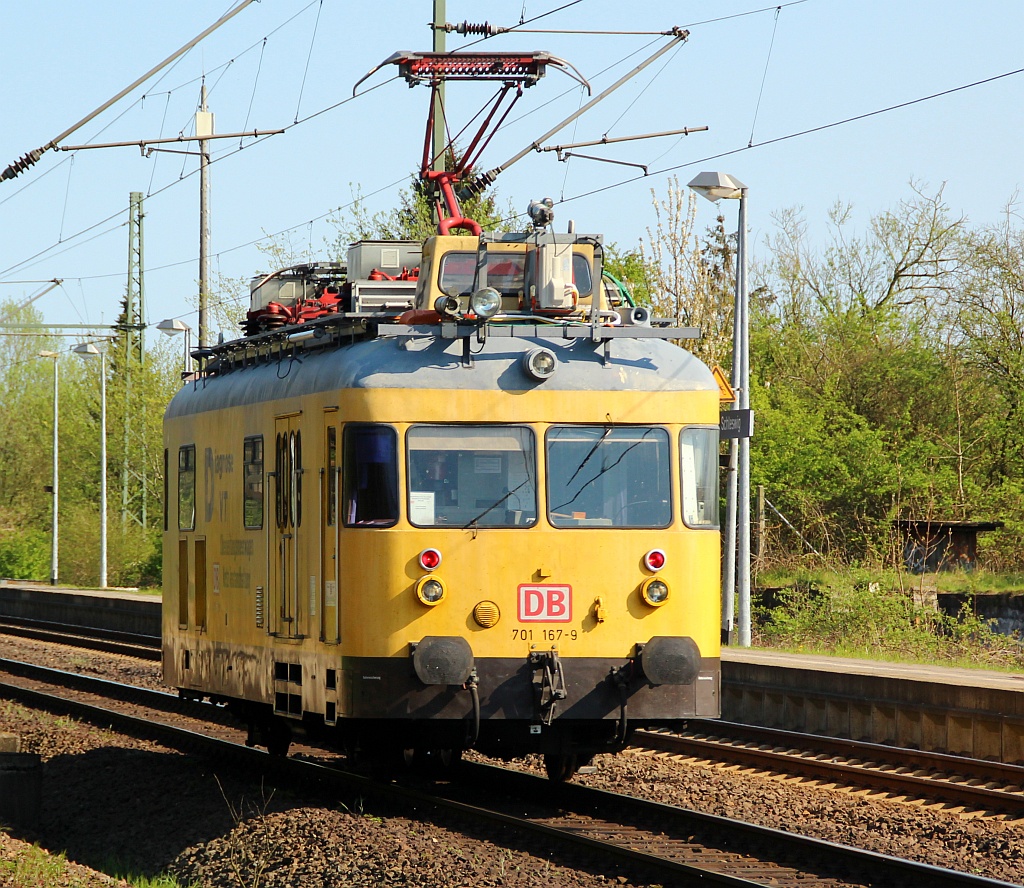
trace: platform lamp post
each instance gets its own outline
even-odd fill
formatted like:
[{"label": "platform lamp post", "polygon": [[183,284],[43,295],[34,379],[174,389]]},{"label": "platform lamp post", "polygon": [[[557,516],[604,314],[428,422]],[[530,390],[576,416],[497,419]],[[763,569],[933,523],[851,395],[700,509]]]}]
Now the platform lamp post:
[{"label": "platform lamp post", "polygon": [[[731,630],[735,595],[738,599],[738,642],[741,647],[749,647],[751,643],[750,576],[750,507],[749,430],[746,435],[731,440],[727,509],[725,575],[723,582],[723,636]],[[749,303],[747,273],[747,186],[733,177],[720,172],[702,172],[689,183],[689,187],[712,202],[728,199],[739,199],[736,288],[734,316],[732,384],[736,396],[733,409],[749,414]]]},{"label": "platform lamp post", "polygon": [[59,489],[58,428],[59,381],[58,364],[59,353],[51,351],[39,351],[39,357],[52,358],[54,363],[53,388],[53,430],[52,453],[52,519],[50,585],[56,587],[58,579],[58,507]]},{"label": "platform lamp post", "polygon": [[157,329],[169,336],[174,337],[185,332],[183,367],[182,378],[184,379],[190,373],[190,343],[192,331],[191,327],[179,319],[164,319],[157,324]]},{"label": "platform lamp post", "polygon": [[105,353],[90,342],[73,347],[72,351],[86,359],[100,357],[100,384],[101,400],[100,423],[100,553],[99,586],[104,589],[108,586],[107,573],[107,469],[106,432],[106,370]]}]

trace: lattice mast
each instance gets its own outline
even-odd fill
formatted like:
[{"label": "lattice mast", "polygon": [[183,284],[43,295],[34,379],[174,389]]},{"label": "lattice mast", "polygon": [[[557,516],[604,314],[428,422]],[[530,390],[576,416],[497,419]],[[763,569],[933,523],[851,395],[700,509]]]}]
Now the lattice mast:
[{"label": "lattice mast", "polygon": [[[122,445],[121,486],[121,521],[123,530],[130,519],[142,527],[147,527],[147,504],[145,470],[146,456],[145,412],[141,403],[141,375],[145,361],[144,335],[145,327],[143,208],[143,193],[131,191],[130,198],[128,249],[128,273],[123,321],[115,327],[122,333],[122,353],[121,368],[124,375],[124,411]],[[138,442],[141,452],[137,448],[133,459],[133,442]]]}]

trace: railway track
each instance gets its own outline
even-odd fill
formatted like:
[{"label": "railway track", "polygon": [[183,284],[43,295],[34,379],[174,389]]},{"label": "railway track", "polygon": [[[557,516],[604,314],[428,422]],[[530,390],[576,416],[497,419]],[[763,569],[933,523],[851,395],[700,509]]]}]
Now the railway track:
[{"label": "railway track", "polygon": [[161,639],[157,637],[84,626],[51,622],[26,618],[5,616],[0,618],[0,634],[4,634],[52,643],[61,644],[109,653],[135,657],[152,661],[161,661]]},{"label": "railway track", "polygon": [[[884,794],[891,799],[949,803],[1010,818],[1024,818],[1024,770],[1022,766],[862,742],[710,720],[694,720],[687,734],[641,731],[634,737],[634,746],[710,763],[723,763],[767,773],[792,775],[855,791]],[[0,633],[159,661],[160,638],[35,620],[4,618],[0,620]]]},{"label": "railway track", "polygon": [[1015,818],[1024,818],[1024,767],[1015,765],[841,739],[724,722],[703,721],[691,724],[691,731],[684,735],[646,731],[636,734],[635,745],[708,762],[727,763],[770,773],[782,773],[908,799],[950,802],[984,812],[999,812]]},{"label": "railway track", "polygon": [[[330,760],[302,757],[278,758],[247,748],[218,725],[212,729],[200,723],[203,716],[218,716],[218,708],[187,704],[171,695],[10,661],[0,661],[0,695],[17,698],[30,705],[78,717],[197,754],[231,760],[250,773],[263,773],[292,785],[303,782],[385,799],[458,820],[471,830],[485,823],[511,829],[516,837],[528,835],[531,849],[625,863],[667,885],[796,886],[807,888],[850,886],[1005,886],[1009,884],[691,811],[576,785],[553,786],[542,778],[489,765],[463,763],[458,780],[443,784],[383,783],[342,769]],[[179,726],[179,707],[185,707],[194,722],[188,729]]]}]

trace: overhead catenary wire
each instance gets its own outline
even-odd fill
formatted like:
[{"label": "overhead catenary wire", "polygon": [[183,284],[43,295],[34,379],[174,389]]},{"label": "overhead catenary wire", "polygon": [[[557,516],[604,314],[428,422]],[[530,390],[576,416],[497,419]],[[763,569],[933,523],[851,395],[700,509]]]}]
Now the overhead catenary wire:
[{"label": "overhead catenary wire", "polygon": [[201,33],[144,74],[76,123],[69,127],[42,147],[29,152],[20,159],[9,165],[0,175],[0,181],[13,178],[36,162],[45,151],[55,147],[66,138],[131,92],[155,74],[170,64],[251,4],[254,0],[242,0],[237,5]]},{"label": "overhead catenary wire", "polygon": [[[207,75],[225,71],[239,59],[293,22],[321,0],[311,0],[308,4],[290,16],[258,40],[240,52],[233,55],[229,60],[206,71],[201,75],[169,88],[166,92],[169,100],[171,94],[205,80]],[[149,93],[144,93],[98,131],[91,139],[95,139],[137,106],[144,104],[146,98],[153,95],[153,89],[167,77],[188,54],[187,52],[180,55],[159,77],[150,88]],[[0,206],[12,199],[47,176],[70,159],[65,159],[24,183],[21,187],[0,200]],[[151,180],[149,190],[153,189]],[[164,129],[161,123],[161,134]]]},{"label": "overhead catenary wire", "polygon": [[264,37],[253,83],[253,87],[246,114],[245,122],[242,128],[243,131],[247,130],[252,108],[255,98],[260,75],[261,71],[267,42],[267,38]]},{"label": "overhead catenary wire", "polygon": [[[759,148],[823,131],[937,99],[1024,73],[1024,67],[910,100],[763,141],[701,157],[697,159],[651,171],[647,175],[662,175]],[[318,221],[353,205],[356,201],[351,201],[302,222],[221,251],[226,254],[284,234],[306,225],[310,221]],[[616,189],[644,179],[645,175],[641,174],[561,199],[559,203],[568,203]],[[0,277],[25,267],[54,248],[56,244],[0,272]],[[156,271],[194,263],[195,257],[147,269]],[[404,176],[363,196],[373,196],[388,190],[407,180]],[[73,236],[77,237],[111,220],[128,209],[124,209],[101,220]],[[82,281],[123,276],[123,272],[99,275],[83,276]],[[394,77],[365,90],[360,96],[364,96],[398,78]],[[514,221],[524,215],[518,212],[502,221]],[[158,194],[182,181],[176,180],[154,194]],[[211,162],[215,162],[233,155],[224,155]],[[336,104],[344,104],[353,98],[349,97]],[[319,114],[331,109],[323,109]]]},{"label": "overhead catenary wire", "polygon": [[779,16],[782,7],[780,6],[775,10],[773,29],[764,70],[752,121],[750,137],[748,143],[748,147],[753,144],[753,140],[755,127],[766,80],[778,25]]},{"label": "overhead catenary wire", "polygon": [[[444,27],[447,32],[469,35],[479,33],[483,39],[506,34],[513,32],[523,34],[551,34],[593,36],[668,36],[672,31],[636,30],[553,29],[528,29],[521,26],[576,4],[571,3],[525,21],[521,18],[519,25],[507,27],[493,26],[486,22],[479,25],[464,22],[458,26],[447,22]],[[689,28],[712,24],[805,3],[809,0],[790,0],[790,2],[683,24],[679,27]],[[478,40],[470,46],[482,41]]]},{"label": "overhead catenary wire", "polygon": [[[156,72],[167,66],[170,62],[175,61],[186,53],[185,52],[218,27],[243,9],[253,0],[245,0],[223,17],[213,26],[185,47],[184,47],[159,65],[152,69],[145,75],[129,87],[123,90],[113,99],[104,104],[101,108],[91,114],[88,118],[81,121],[73,127],[65,131],[61,136],[51,141],[47,148],[54,143],[74,131],[85,123],[92,119],[120,98],[126,95]],[[46,255],[57,247],[62,245],[66,242],[70,242],[75,240],[96,227],[109,221],[125,210],[121,210],[119,213],[109,216],[105,219],[85,228],[63,240],[34,254],[21,262],[14,265],[0,272],[0,277],[15,270],[28,266],[41,257]],[[303,118],[297,119],[289,126],[285,127],[286,130],[294,126],[300,125],[336,109],[352,100],[355,97],[348,97],[318,111],[312,113]],[[525,23],[536,21],[574,6],[584,1],[582,0],[572,0],[572,2],[566,3],[553,9],[539,14],[526,21]],[[191,177],[191,173],[186,174],[183,167],[182,171],[179,177],[156,191],[152,191],[152,182],[150,185],[150,189],[147,195],[147,199],[158,195],[169,188]],[[313,0],[268,34],[270,36],[277,32],[317,3],[321,3],[322,9],[322,0]],[[15,194],[19,193],[33,183],[38,181],[62,164],[56,164],[55,166],[35,178]],[[359,95],[366,95],[378,88],[385,86],[396,78],[390,78],[372,88],[366,90]],[[232,156],[244,147],[250,147],[241,145],[236,150],[217,158],[211,158],[211,162],[215,162],[224,158]],[[115,120],[119,119],[137,104],[145,99],[145,94],[142,97],[122,112]],[[313,221],[327,217],[338,210],[331,210],[317,217]],[[225,69],[231,65],[241,54],[236,54],[233,58],[223,65]],[[250,51],[256,46],[261,44],[263,40],[252,43],[243,53]],[[233,249],[239,249],[243,246],[247,246],[265,239],[265,237],[262,237]],[[404,180],[404,175],[403,178],[380,190],[385,190]],[[111,275],[93,276],[96,277],[112,277],[119,276],[119,274],[109,274]],[[288,228],[284,229],[282,233],[290,231],[299,226],[293,226]],[[185,264],[190,260],[186,260],[180,263],[173,263],[171,266]],[[195,78],[182,86],[193,83],[200,78]],[[107,129],[114,121],[106,125],[101,132]],[[372,194],[379,193],[379,190],[371,193]],[[96,238],[94,237],[85,242],[88,242]],[[67,251],[62,250],[57,255]],[[204,81],[206,75],[204,74],[202,78]],[[0,201],[1,204],[7,201]],[[304,221],[301,225],[307,224]],[[15,195],[10,195],[9,199]]]},{"label": "overhead catenary wire", "polygon": [[[955,92],[979,86],[1024,72],[1022,68],[922,97],[827,123],[796,132],[756,142],[751,141],[744,147],[739,147],[685,163],[669,166],[652,171],[651,175],[659,175],[694,166],[712,160],[738,154],[745,150],[749,150],[804,136],[900,109],[919,103],[937,99]],[[640,180],[642,176],[635,176],[628,179],[579,194],[563,198],[562,202],[567,202],[615,188]],[[217,253],[219,254],[231,252],[309,224],[309,219],[298,224],[285,228],[273,235],[266,235]],[[328,108],[324,108],[293,124],[297,125],[344,104],[346,99]],[[370,193],[371,195],[386,191],[407,178],[404,176],[394,182]],[[152,268],[155,270],[189,264],[193,259]],[[333,209],[315,217],[313,221],[325,218],[350,204]],[[88,279],[119,276],[121,273],[102,276],[92,276]],[[164,186],[160,191],[173,186],[177,181]],[[782,8],[780,5],[765,8],[774,10]],[[224,157],[232,156],[233,152]],[[787,6],[796,4],[782,4]],[[377,86],[387,85],[383,83]]]},{"label": "overhead catenary wire", "polygon": [[[787,141],[820,132],[919,104],[1024,73],[1024,67],[928,95],[806,129],[736,148],[730,149],[683,163],[652,171],[649,175],[659,175],[685,169],[715,160],[740,154],[747,151]],[[628,179],[590,190],[565,199],[562,203],[566,203],[609,191],[640,180],[644,176],[634,176]]]},{"label": "overhead catenary wire", "polygon": [[[163,136],[168,111],[170,104],[171,92],[166,93],[166,99],[159,132],[159,136]],[[159,159],[158,157],[153,163],[149,182],[147,188],[147,194],[152,191],[153,184]]]},{"label": "overhead catenary wire", "polygon": [[294,122],[298,122],[301,103],[306,81],[308,74],[309,64],[312,57],[313,49],[320,19],[323,7],[323,0],[320,0],[316,20],[311,38],[302,80],[299,91],[296,107]]},{"label": "overhead catenary wire", "polygon": [[[283,133],[327,111],[371,93],[395,80],[396,76],[367,89],[357,97],[347,97],[329,108],[320,111],[294,124],[287,125],[281,129]],[[0,278],[32,264],[63,244],[55,243],[41,250],[24,260],[0,271]],[[128,211],[128,206],[124,205],[120,210],[66,238],[63,243],[67,243],[114,219]],[[198,174],[198,168],[187,173],[183,172],[181,176],[146,196],[149,198],[155,197]],[[260,139],[247,145],[239,146],[226,153],[210,159],[211,166],[231,157],[243,150],[248,150],[266,141],[266,139]],[[306,224],[309,219],[300,223],[286,228],[275,234],[265,235],[232,248],[230,252],[288,232]],[[146,268],[150,271],[193,263],[197,260],[194,257],[177,263],[171,263],[164,266]],[[352,205],[351,202],[312,218],[315,221],[324,218],[339,210]],[[124,271],[102,275],[86,276],[81,279],[93,279],[123,276]],[[406,175],[394,182],[370,193],[372,195],[388,189],[406,180]],[[104,234],[121,227],[127,223],[122,223],[100,234]],[[54,255],[59,255],[68,250],[63,250]],[[71,245],[67,249],[75,248]]]}]

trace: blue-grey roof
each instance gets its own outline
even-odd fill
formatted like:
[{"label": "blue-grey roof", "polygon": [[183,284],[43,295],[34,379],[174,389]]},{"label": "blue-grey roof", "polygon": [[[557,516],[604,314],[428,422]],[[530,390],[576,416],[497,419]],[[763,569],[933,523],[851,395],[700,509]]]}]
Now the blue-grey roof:
[{"label": "blue-grey roof", "polygon": [[[483,343],[469,338],[472,366],[463,365],[464,340],[444,340],[434,337],[413,338],[385,336],[339,347],[290,353],[184,385],[171,402],[166,413],[167,418],[243,404],[298,397],[312,393],[349,388],[416,388],[522,392],[541,387],[554,390],[617,391],[717,391],[718,387],[711,371],[688,351],[663,340],[620,338],[610,341],[610,362],[604,362],[604,345],[584,339],[573,340],[490,337]],[[558,358],[558,368],[550,378],[538,383],[522,369],[522,356],[540,346],[551,349]]]}]

